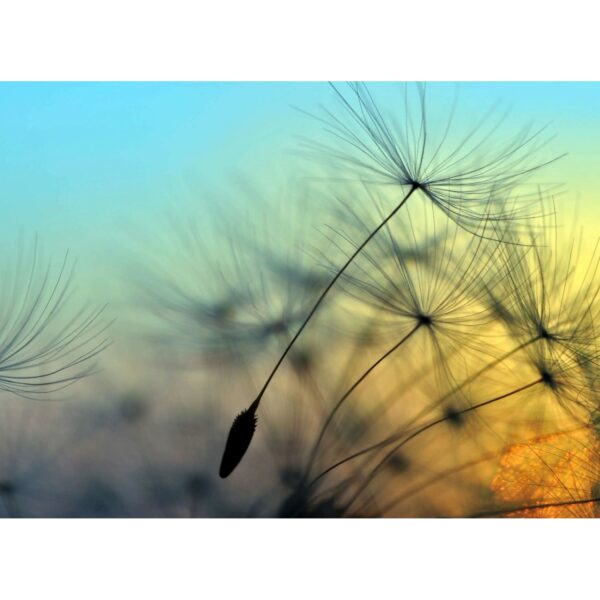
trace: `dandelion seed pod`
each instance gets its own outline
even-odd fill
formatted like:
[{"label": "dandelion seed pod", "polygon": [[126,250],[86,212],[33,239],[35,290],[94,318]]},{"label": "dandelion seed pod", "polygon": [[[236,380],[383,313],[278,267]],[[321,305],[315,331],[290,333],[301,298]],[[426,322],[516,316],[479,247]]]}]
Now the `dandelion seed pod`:
[{"label": "dandelion seed pod", "polygon": [[233,422],[228,436],[219,471],[220,478],[227,478],[235,469],[245,454],[250,444],[257,425],[256,407],[254,403],[247,409],[238,414]]}]

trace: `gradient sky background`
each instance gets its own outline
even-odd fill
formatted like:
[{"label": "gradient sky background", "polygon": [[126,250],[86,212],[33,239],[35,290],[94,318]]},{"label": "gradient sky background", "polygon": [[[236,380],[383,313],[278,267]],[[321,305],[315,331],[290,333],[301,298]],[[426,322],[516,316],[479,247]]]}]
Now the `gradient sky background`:
[{"label": "gradient sky background", "polygon": [[[215,199],[204,191],[225,184],[233,172],[243,172],[265,185],[294,171],[295,136],[319,130],[318,124],[292,108],[292,104],[310,112],[318,109],[319,102],[331,106],[334,94],[326,83],[5,83],[0,85],[0,192],[4,209],[0,229],[4,241],[10,243],[18,231],[27,234],[39,233],[46,247],[58,254],[68,247],[80,258],[80,268],[95,281],[109,277],[127,238],[190,202],[200,209]],[[508,122],[516,127],[531,121],[541,125],[549,122],[557,137],[551,148],[569,153],[545,175],[566,185],[565,201],[579,200],[580,212],[593,226],[600,222],[600,83],[463,83],[458,86],[462,112],[482,115],[495,102],[512,109]],[[457,84],[430,84],[433,95],[441,104],[449,103]],[[375,86],[381,97],[393,103],[398,88],[393,83]]]}]

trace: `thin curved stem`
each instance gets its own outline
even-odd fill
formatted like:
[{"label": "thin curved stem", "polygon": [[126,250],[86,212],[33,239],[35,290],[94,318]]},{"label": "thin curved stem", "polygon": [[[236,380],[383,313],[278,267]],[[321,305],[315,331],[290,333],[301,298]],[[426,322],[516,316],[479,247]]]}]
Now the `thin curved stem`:
[{"label": "thin curved stem", "polygon": [[[344,509],[347,510],[365,490],[385,463],[402,447],[423,433],[436,426],[449,420],[449,416],[444,416],[427,424],[420,428],[403,440],[388,452],[371,471],[364,484],[351,499]],[[510,397],[533,387],[543,382],[544,378],[540,378],[511,391],[471,406],[457,412],[456,415],[460,416]]]},{"label": "thin curved stem", "polygon": [[389,222],[408,200],[415,190],[420,188],[417,184],[413,184],[408,192],[400,202],[388,215],[367,237],[355,250],[325,288],[317,300],[307,316],[294,335],[286,347],[267,378],[256,398],[250,406],[255,411],[258,407],[263,396],[271,381],[296,341],[303,331],[328,293],[337,281],[354,260],[377,233]]},{"label": "thin curved stem", "polygon": [[[437,406],[451,395],[474,381],[488,370],[500,364],[514,354],[519,351],[538,340],[539,336],[517,346],[502,356],[483,367],[478,371],[464,380],[443,396],[435,401],[435,403],[419,413],[406,425],[409,426],[417,420],[429,412],[433,406]],[[309,484],[310,487],[323,477],[335,469],[348,462],[366,454],[385,447],[401,438],[404,432],[387,437],[381,441],[360,450],[338,461],[323,471],[314,479]]]},{"label": "thin curved stem", "polygon": [[422,324],[420,321],[404,336],[373,363],[347,390],[341,397],[330,412],[321,429],[310,455],[303,480],[307,478],[314,463],[318,451],[326,433],[335,416],[343,404],[354,391],[369,375],[372,371],[399,348],[413,335],[418,331]]},{"label": "thin curved stem", "polygon": [[432,485],[462,471],[489,461],[498,457],[498,452],[491,452],[482,457],[475,459],[443,472],[434,474],[430,478],[397,496],[393,498],[379,510],[380,514],[384,515],[401,503]]},{"label": "thin curved stem", "polygon": [[600,501],[600,497],[592,497],[584,499],[559,501],[537,504],[522,505],[508,509],[504,509],[474,513],[468,516],[470,518],[481,518],[496,517],[526,510],[536,510],[545,508],[549,508],[596,503]]}]

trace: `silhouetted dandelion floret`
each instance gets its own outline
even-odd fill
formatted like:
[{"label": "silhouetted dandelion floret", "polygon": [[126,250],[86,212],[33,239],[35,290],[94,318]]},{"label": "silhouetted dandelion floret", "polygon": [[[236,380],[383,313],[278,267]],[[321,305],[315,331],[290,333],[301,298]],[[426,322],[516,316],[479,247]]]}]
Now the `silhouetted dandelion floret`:
[{"label": "silhouetted dandelion floret", "polygon": [[28,253],[22,249],[13,270],[9,269],[4,273],[0,299],[0,321],[3,325],[0,334],[0,389],[25,397],[38,398],[51,392],[59,391],[95,371],[94,359],[109,343],[105,333],[107,325],[101,318],[105,307],[95,308],[75,302],[73,285],[74,275],[73,266],[67,254],[57,269],[53,269],[50,263],[43,263],[37,241]]},{"label": "silhouetted dandelion floret", "polygon": [[[372,326],[372,334],[388,339],[400,336],[409,329],[418,328],[429,334],[434,343],[444,343],[461,350],[478,345],[492,316],[486,303],[486,286],[494,285],[502,276],[493,269],[497,249],[501,242],[487,239],[482,235],[469,235],[454,223],[422,204],[417,210],[415,206],[404,213],[405,220],[397,225],[387,225],[356,260],[354,266],[343,276],[344,291],[369,309],[367,316]],[[432,240],[430,245],[423,245],[423,240]],[[483,223],[479,230],[483,234],[486,229]]]},{"label": "silhouetted dandelion floret", "polygon": [[[558,158],[543,158],[542,151],[551,139],[545,135],[546,127],[535,129],[528,125],[511,137],[503,136],[506,114],[495,118],[489,112],[479,119],[469,119],[469,125],[459,131],[455,125],[456,103],[452,104],[446,118],[442,119],[438,127],[434,127],[425,86],[417,84],[412,88],[406,86],[403,93],[398,94],[398,102],[393,111],[386,111],[378,105],[368,87],[360,83],[349,83],[346,91],[331,85],[341,105],[340,111],[323,108],[321,119],[334,141],[323,144],[312,143],[311,147],[335,160],[339,166],[345,167],[352,175],[378,184],[397,185],[417,190],[452,219],[469,227],[485,218],[504,220],[515,216],[514,212],[505,212],[504,203],[508,196],[540,169]],[[489,215],[489,203],[492,198],[497,205]]]},{"label": "silhouetted dandelion floret", "polygon": [[222,358],[242,357],[251,360],[282,345],[292,334],[306,314],[312,300],[323,285],[323,275],[308,257],[302,217],[296,218],[294,209],[287,204],[272,207],[263,199],[255,199],[251,216],[237,206],[226,218],[211,214],[202,219],[191,219],[186,223],[175,223],[170,232],[169,251],[158,260],[155,268],[143,276],[140,288],[145,302],[162,322],[157,338],[177,350],[198,351],[207,357]]},{"label": "silhouetted dandelion floret", "polygon": [[588,357],[597,353],[598,345],[597,321],[600,304],[600,257],[597,252],[597,244],[587,256],[582,251],[582,232],[573,230],[568,239],[559,236],[555,225],[530,234],[525,238],[512,238],[515,243],[508,243],[499,248],[497,265],[505,275],[488,288],[488,302],[492,311],[499,320],[504,323],[511,335],[524,346],[539,344],[547,346],[550,353],[553,348],[560,353],[566,351],[583,364],[592,364]]},{"label": "silhouetted dandelion floret", "polygon": [[460,410],[451,405],[448,405],[444,407],[443,413],[444,417],[452,426],[457,428],[461,427],[464,421],[465,417]]},{"label": "silhouetted dandelion floret", "polygon": [[587,421],[598,407],[597,383],[600,378],[600,355],[590,356],[584,364],[580,356],[575,356],[567,348],[558,348],[541,344],[535,344],[527,347],[526,352],[531,365],[543,388],[547,390],[556,401],[578,421]]}]

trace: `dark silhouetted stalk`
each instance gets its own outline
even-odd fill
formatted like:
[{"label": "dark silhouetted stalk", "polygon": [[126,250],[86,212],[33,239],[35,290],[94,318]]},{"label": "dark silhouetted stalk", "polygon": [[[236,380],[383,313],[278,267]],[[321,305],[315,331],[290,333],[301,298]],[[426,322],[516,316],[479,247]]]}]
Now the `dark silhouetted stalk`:
[{"label": "dark silhouetted stalk", "polygon": [[[421,427],[404,439],[387,453],[377,464],[371,471],[364,484],[356,493],[346,505],[345,510],[348,510],[350,507],[369,485],[385,463],[400,449],[408,443],[427,431],[438,425],[450,420],[449,416],[445,415]],[[536,380],[488,400],[473,405],[464,409],[456,411],[455,416],[460,416],[508,398],[546,382],[546,378],[543,376]],[[326,473],[324,472],[319,478]]]},{"label": "dark silhouetted stalk", "polygon": [[355,250],[340,269],[336,273],[319,297],[308,314],[286,347],[270,373],[254,401],[248,408],[237,416],[233,423],[227,440],[219,473],[221,477],[225,478],[234,470],[243,457],[249,446],[256,427],[256,411],[264,394],[273,378],[289,352],[305,328],[328,293],[349,266],[365,247],[377,234],[395,215],[404,205],[415,191],[421,187],[419,183],[414,182],[411,186],[409,191],[399,203],[387,216],[366,238]]},{"label": "dark silhouetted stalk", "polygon": [[539,336],[517,346],[502,356],[483,367],[478,371],[464,380],[450,391],[420,412],[405,425],[402,432],[388,437],[383,440],[356,452],[338,461],[323,471],[309,483],[308,487],[310,487],[326,475],[344,464],[369,453],[385,447],[395,442],[403,436],[408,426],[408,428],[453,394],[462,389],[467,385],[473,382],[491,368],[496,367],[519,351],[524,349],[531,344],[539,340]]},{"label": "dark silhouetted stalk", "polygon": [[[426,407],[405,425],[405,427],[410,427],[420,419],[427,415],[434,408],[475,381],[489,370],[498,366],[518,352],[525,349],[532,344],[540,340],[542,336],[537,336],[529,340],[518,345],[500,357],[487,364],[455,386],[448,392],[433,403]],[[379,444],[386,445],[398,439],[398,434]]]},{"label": "dark silhouetted stalk", "polygon": [[495,517],[528,510],[539,510],[547,508],[565,507],[596,503],[600,502],[600,497],[589,497],[591,498],[577,499],[543,503],[523,505],[507,509],[493,510],[480,512],[469,515],[469,518],[482,518]]},{"label": "dark silhouetted stalk", "polygon": [[307,478],[313,465],[326,432],[340,408],[357,387],[362,383],[375,368],[398,349],[411,337],[416,333],[421,326],[425,324],[424,321],[419,321],[411,330],[381,356],[355,381],[341,397],[330,412],[321,429],[310,455],[303,480]]},{"label": "dark silhouetted stalk", "polygon": [[384,515],[398,505],[416,494],[437,483],[455,474],[497,458],[498,452],[491,452],[482,457],[475,459],[459,465],[442,473],[437,473],[425,481],[405,491],[401,494],[393,498],[379,510],[380,515]]}]

